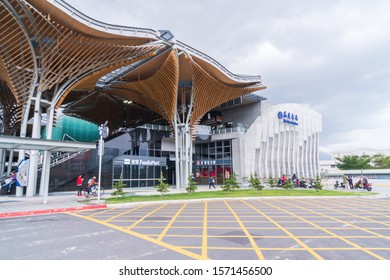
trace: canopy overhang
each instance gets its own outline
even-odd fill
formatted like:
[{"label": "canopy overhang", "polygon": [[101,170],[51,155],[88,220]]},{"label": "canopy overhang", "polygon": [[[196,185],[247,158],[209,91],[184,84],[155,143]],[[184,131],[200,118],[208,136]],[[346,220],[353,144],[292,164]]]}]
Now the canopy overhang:
[{"label": "canopy overhang", "polygon": [[61,141],[50,140],[30,138],[24,137],[6,136],[2,135],[0,138],[0,148],[12,149],[35,150],[41,151],[62,152],[76,152],[91,149],[96,149],[96,144],[94,143],[81,142]]}]

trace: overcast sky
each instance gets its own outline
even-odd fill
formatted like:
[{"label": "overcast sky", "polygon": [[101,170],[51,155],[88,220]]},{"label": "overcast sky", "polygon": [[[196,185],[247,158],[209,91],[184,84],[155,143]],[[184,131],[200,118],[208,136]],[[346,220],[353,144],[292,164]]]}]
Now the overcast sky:
[{"label": "overcast sky", "polygon": [[323,130],[320,140],[321,150],[327,152],[349,151],[360,148],[383,149],[390,149],[390,1],[386,0],[361,1],[357,0],[336,1],[298,0],[293,1],[245,0],[190,0],[149,0],[145,1],[125,0],[64,0],[87,15],[104,22],[128,26],[170,30],[177,39],[213,57],[233,73],[261,75],[264,83],[268,88],[260,93],[273,104],[290,102],[294,103],[307,104],[322,114]]}]

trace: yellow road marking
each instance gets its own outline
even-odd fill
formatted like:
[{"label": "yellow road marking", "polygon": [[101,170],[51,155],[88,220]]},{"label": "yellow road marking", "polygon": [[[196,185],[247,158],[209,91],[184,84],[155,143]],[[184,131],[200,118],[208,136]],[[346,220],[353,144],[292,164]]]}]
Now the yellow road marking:
[{"label": "yellow road marking", "polygon": [[[390,224],[379,221],[374,220],[365,216],[360,216],[353,214],[349,212],[333,209],[332,208],[332,207],[322,205],[321,207],[325,208],[326,209],[335,210],[336,212],[346,214],[346,217],[350,217],[351,216],[356,217],[367,220],[373,222],[389,226],[389,225]],[[379,214],[381,213],[370,212],[372,211],[364,211],[362,212],[369,213],[373,213],[380,215],[384,217],[389,217],[390,219],[390,216],[384,215]],[[356,211],[356,210],[360,210],[348,205],[346,208],[349,208]],[[305,202],[304,203],[306,204],[313,205],[313,204]],[[363,220],[362,222],[364,222]]]},{"label": "yellow road marking", "polygon": [[138,224],[145,220],[145,219],[161,209],[167,205],[168,204],[163,204],[163,205],[157,208],[150,212],[146,215],[140,219],[136,222],[126,228],[128,230],[129,230],[134,227]]},{"label": "yellow road marking", "polygon": [[137,207],[136,207],[124,212],[120,212],[119,214],[112,216],[108,219],[104,220],[107,222],[117,218],[118,217],[122,216],[129,213],[139,209],[145,206],[139,206]]},{"label": "yellow road marking", "polygon": [[248,231],[238,216],[232,208],[227,202],[226,199],[224,202],[226,206],[227,206],[234,216],[242,229],[249,240],[253,248],[257,255],[260,260],[264,260],[265,259],[262,253],[258,247],[256,243],[253,238]]},{"label": "yellow road marking", "polygon": [[140,234],[131,230],[116,226],[105,221],[97,220],[97,219],[84,216],[76,214],[77,213],[67,213],[67,214],[81,218],[100,224],[117,230],[125,233],[142,239],[153,243],[171,250],[176,252],[194,259],[201,260],[205,259],[203,257],[199,255],[186,250],[182,249],[179,247],[154,239],[142,234]]},{"label": "yellow road marking", "polygon": [[242,202],[250,207],[257,212],[265,217],[276,226],[284,232],[290,237],[293,239],[300,245],[304,248],[312,255],[317,259],[319,260],[323,260],[324,259],[303,242],[293,234],[289,231],[283,227],[277,222],[273,220],[273,219],[269,217],[261,211],[247,202],[246,201],[242,201]]},{"label": "yellow road marking", "polygon": [[181,212],[186,206],[188,204],[184,204],[174,216],[168,224],[164,229],[162,233],[160,235],[157,240],[160,241],[161,241],[170,228],[177,218]]},{"label": "yellow road marking", "polygon": [[[332,219],[332,220],[346,224],[354,228],[354,229],[358,229],[363,231],[377,236],[385,239],[390,239],[390,238],[377,233],[353,224],[347,221],[344,221],[334,217],[323,214],[320,212],[315,211],[310,209],[307,209],[307,211],[314,213],[318,215]],[[292,205],[296,207],[306,209],[305,207],[297,206],[297,205],[286,202],[282,202],[289,205]],[[313,204],[305,202],[303,202],[304,204],[309,205],[313,205]],[[350,214],[350,216],[360,217],[353,214]],[[339,212],[340,212],[347,213],[345,212],[336,210]],[[348,228],[340,228],[343,229],[343,230]],[[348,229],[351,230],[352,230],[352,228]]]},{"label": "yellow road marking", "polygon": [[203,223],[202,242],[202,257],[204,257],[206,259],[208,255],[208,233],[208,203],[206,200],[204,203]]},{"label": "yellow road marking", "polygon": [[[337,235],[328,230],[301,217],[300,217],[289,211],[279,207],[271,204],[264,201],[261,201],[264,203],[274,207],[288,213],[294,217],[296,217],[302,220],[308,222],[306,223],[310,224],[323,231],[330,235],[334,236],[347,243],[357,248],[359,248],[363,251],[372,256],[373,256],[378,259],[385,260],[382,257],[354,243],[343,237]],[[303,206],[299,208],[305,209]],[[306,209],[308,211],[310,211],[310,209]]]}]

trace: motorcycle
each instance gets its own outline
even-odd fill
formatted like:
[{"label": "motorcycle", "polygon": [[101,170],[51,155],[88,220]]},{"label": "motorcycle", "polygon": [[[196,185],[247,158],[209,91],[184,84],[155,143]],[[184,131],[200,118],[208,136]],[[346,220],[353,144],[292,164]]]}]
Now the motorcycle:
[{"label": "motorcycle", "polygon": [[354,189],[360,189],[370,191],[372,190],[372,184],[367,182],[364,182],[364,183],[360,180],[354,184]]},{"label": "motorcycle", "polygon": [[346,189],[346,185],[342,182],[340,183],[337,181],[336,180],[334,187],[336,189],[341,188]]}]

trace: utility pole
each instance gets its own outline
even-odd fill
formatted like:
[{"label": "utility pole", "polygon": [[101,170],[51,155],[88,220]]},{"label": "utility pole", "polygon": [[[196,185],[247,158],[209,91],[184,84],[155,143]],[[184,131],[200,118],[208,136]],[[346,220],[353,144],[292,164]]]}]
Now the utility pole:
[{"label": "utility pole", "polygon": [[102,161],[102,157],[104,154],[104,139],[108,136],[109,130],[107,126],[108,122],[107,120],[105,123],[100,125],[99,130],[99,135],[100,135],[98,151],[99,159],[99,165],[98,184],[98,201],[100,201],[100,196],[101,178],[101,173]]}]

